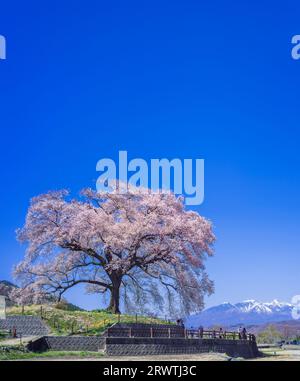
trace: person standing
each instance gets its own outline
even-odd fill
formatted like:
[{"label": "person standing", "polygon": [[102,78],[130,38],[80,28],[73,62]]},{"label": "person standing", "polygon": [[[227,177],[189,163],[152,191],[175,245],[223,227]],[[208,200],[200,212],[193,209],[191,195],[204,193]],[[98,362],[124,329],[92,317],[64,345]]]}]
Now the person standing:
[{"label": "person standing", "polygon": [[222,327],[220,327],[219,332],[219,338],[222,339],[223,337],[223,331]]},{"label": "person standing", "polygon": [[238,331],[238,335],[240,340],[242,339],[242,327],[240,326]]},{"label": "person standing", "polygon": [[200,325],[199,328],[199,336],[202,340],[203,337],[204,329],[202,325]]}]

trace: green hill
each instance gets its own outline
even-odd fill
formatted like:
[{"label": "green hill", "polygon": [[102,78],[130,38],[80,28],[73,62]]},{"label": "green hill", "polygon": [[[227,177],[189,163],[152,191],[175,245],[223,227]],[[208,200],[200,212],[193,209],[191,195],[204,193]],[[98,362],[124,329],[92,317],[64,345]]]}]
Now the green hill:
[{"label": "green hill", "polygon": [[60,303],[62,304],[44,305],[33,305],[21,307],[17,306],[10,307],[6,310],[8,315],[27,315],[40,316],[50,328],[52,334],[61,335],[71,334],[90,335],[94,335],[103,333],[110,326],[118,321],[126,323],[154,323],[167,324],[168,322],[160,319],[142,316],[122,315],[117,315],[110,313],[105,310],[91,311],[78,310],[75,305],[73,309],[69,304]]}]

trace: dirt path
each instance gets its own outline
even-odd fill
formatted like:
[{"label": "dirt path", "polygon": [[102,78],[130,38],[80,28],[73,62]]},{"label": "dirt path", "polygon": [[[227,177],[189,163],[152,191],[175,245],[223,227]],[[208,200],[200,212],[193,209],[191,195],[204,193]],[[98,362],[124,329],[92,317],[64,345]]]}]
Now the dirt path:
[{"label": "dirt path", "polygon": [[[112,357],[105,356],[97,358],[85,358],[69,357],[59,358],[37,358],[23,361],[89,361],[106,361],[110,362],[119,361],[131,361],[135,362],[140,361],[227,361],[231,358],[224,354],[216,353],[208,353],[204,354],[178,355],[141,356],[141,357],[132,356]],[[269,351],[267,356],[254,359],[246,360],[241,358],[236,360],[243,361],[300,361],[300,350],[280,350],[278,351]]]},{"label": "dirt path", "polygon": [[133,356],[123,356],[121,357],[105,356],[97,358],[78,358],[74,357],[68,358],[67,357],[61,358],[37,358],[23,361],[41,361],[39,360],[46,361],[106,361],[110,362],[119,361],[131,361],[135,362],[140,361],[226,361],[230,358],[224,354],[215,353],[207,354],[181,355],[169,355],[147,356],[139,356],[141,357]]}]

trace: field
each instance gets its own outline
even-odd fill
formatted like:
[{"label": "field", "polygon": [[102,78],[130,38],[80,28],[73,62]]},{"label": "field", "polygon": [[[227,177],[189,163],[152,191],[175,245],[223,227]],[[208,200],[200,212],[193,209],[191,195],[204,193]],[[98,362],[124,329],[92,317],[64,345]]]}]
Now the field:
[{"label": "field", "polygon": [[[300,361],[300,350],[299,346],[296,346],[289,345],[285,346],[281,347],[283,348],[278,347],[274,347],[266,349],[261,350],[264,356],[259,359],[259,361]],[[252,360],[250,361],[254,361],[256,360]]]}]

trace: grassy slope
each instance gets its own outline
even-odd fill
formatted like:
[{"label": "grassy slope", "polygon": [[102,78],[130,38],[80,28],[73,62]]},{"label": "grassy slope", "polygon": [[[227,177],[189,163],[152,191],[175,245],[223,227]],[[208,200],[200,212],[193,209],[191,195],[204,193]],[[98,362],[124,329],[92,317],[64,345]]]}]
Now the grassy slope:
[{"label": "grassy slope", "polygon": [[[75,334],[92,335],[101,334],[105,329],[118,321],[118,315],[112,314],[104,310],[88,312],[90,311],[72,311],[59,309],[54,306],[47,305],[39,306],[41,305],[33,305],[24,307],[24,314],[27,315],[41,316],[41,306],[42,308],[43,319],[50,328],[52,334],[60,335],[71,334],[71,333]],[[168,322],[165,321],[148,317],[138,316],[137,321],[140,323],[160,323],[164,324]],[[7,309],[7,315],[18,315],[22,314],[22,307],[11,307]],[[120,321],[123,322],[132,323],[136,322],[136,316],[126,315],[120,315]]]}]

